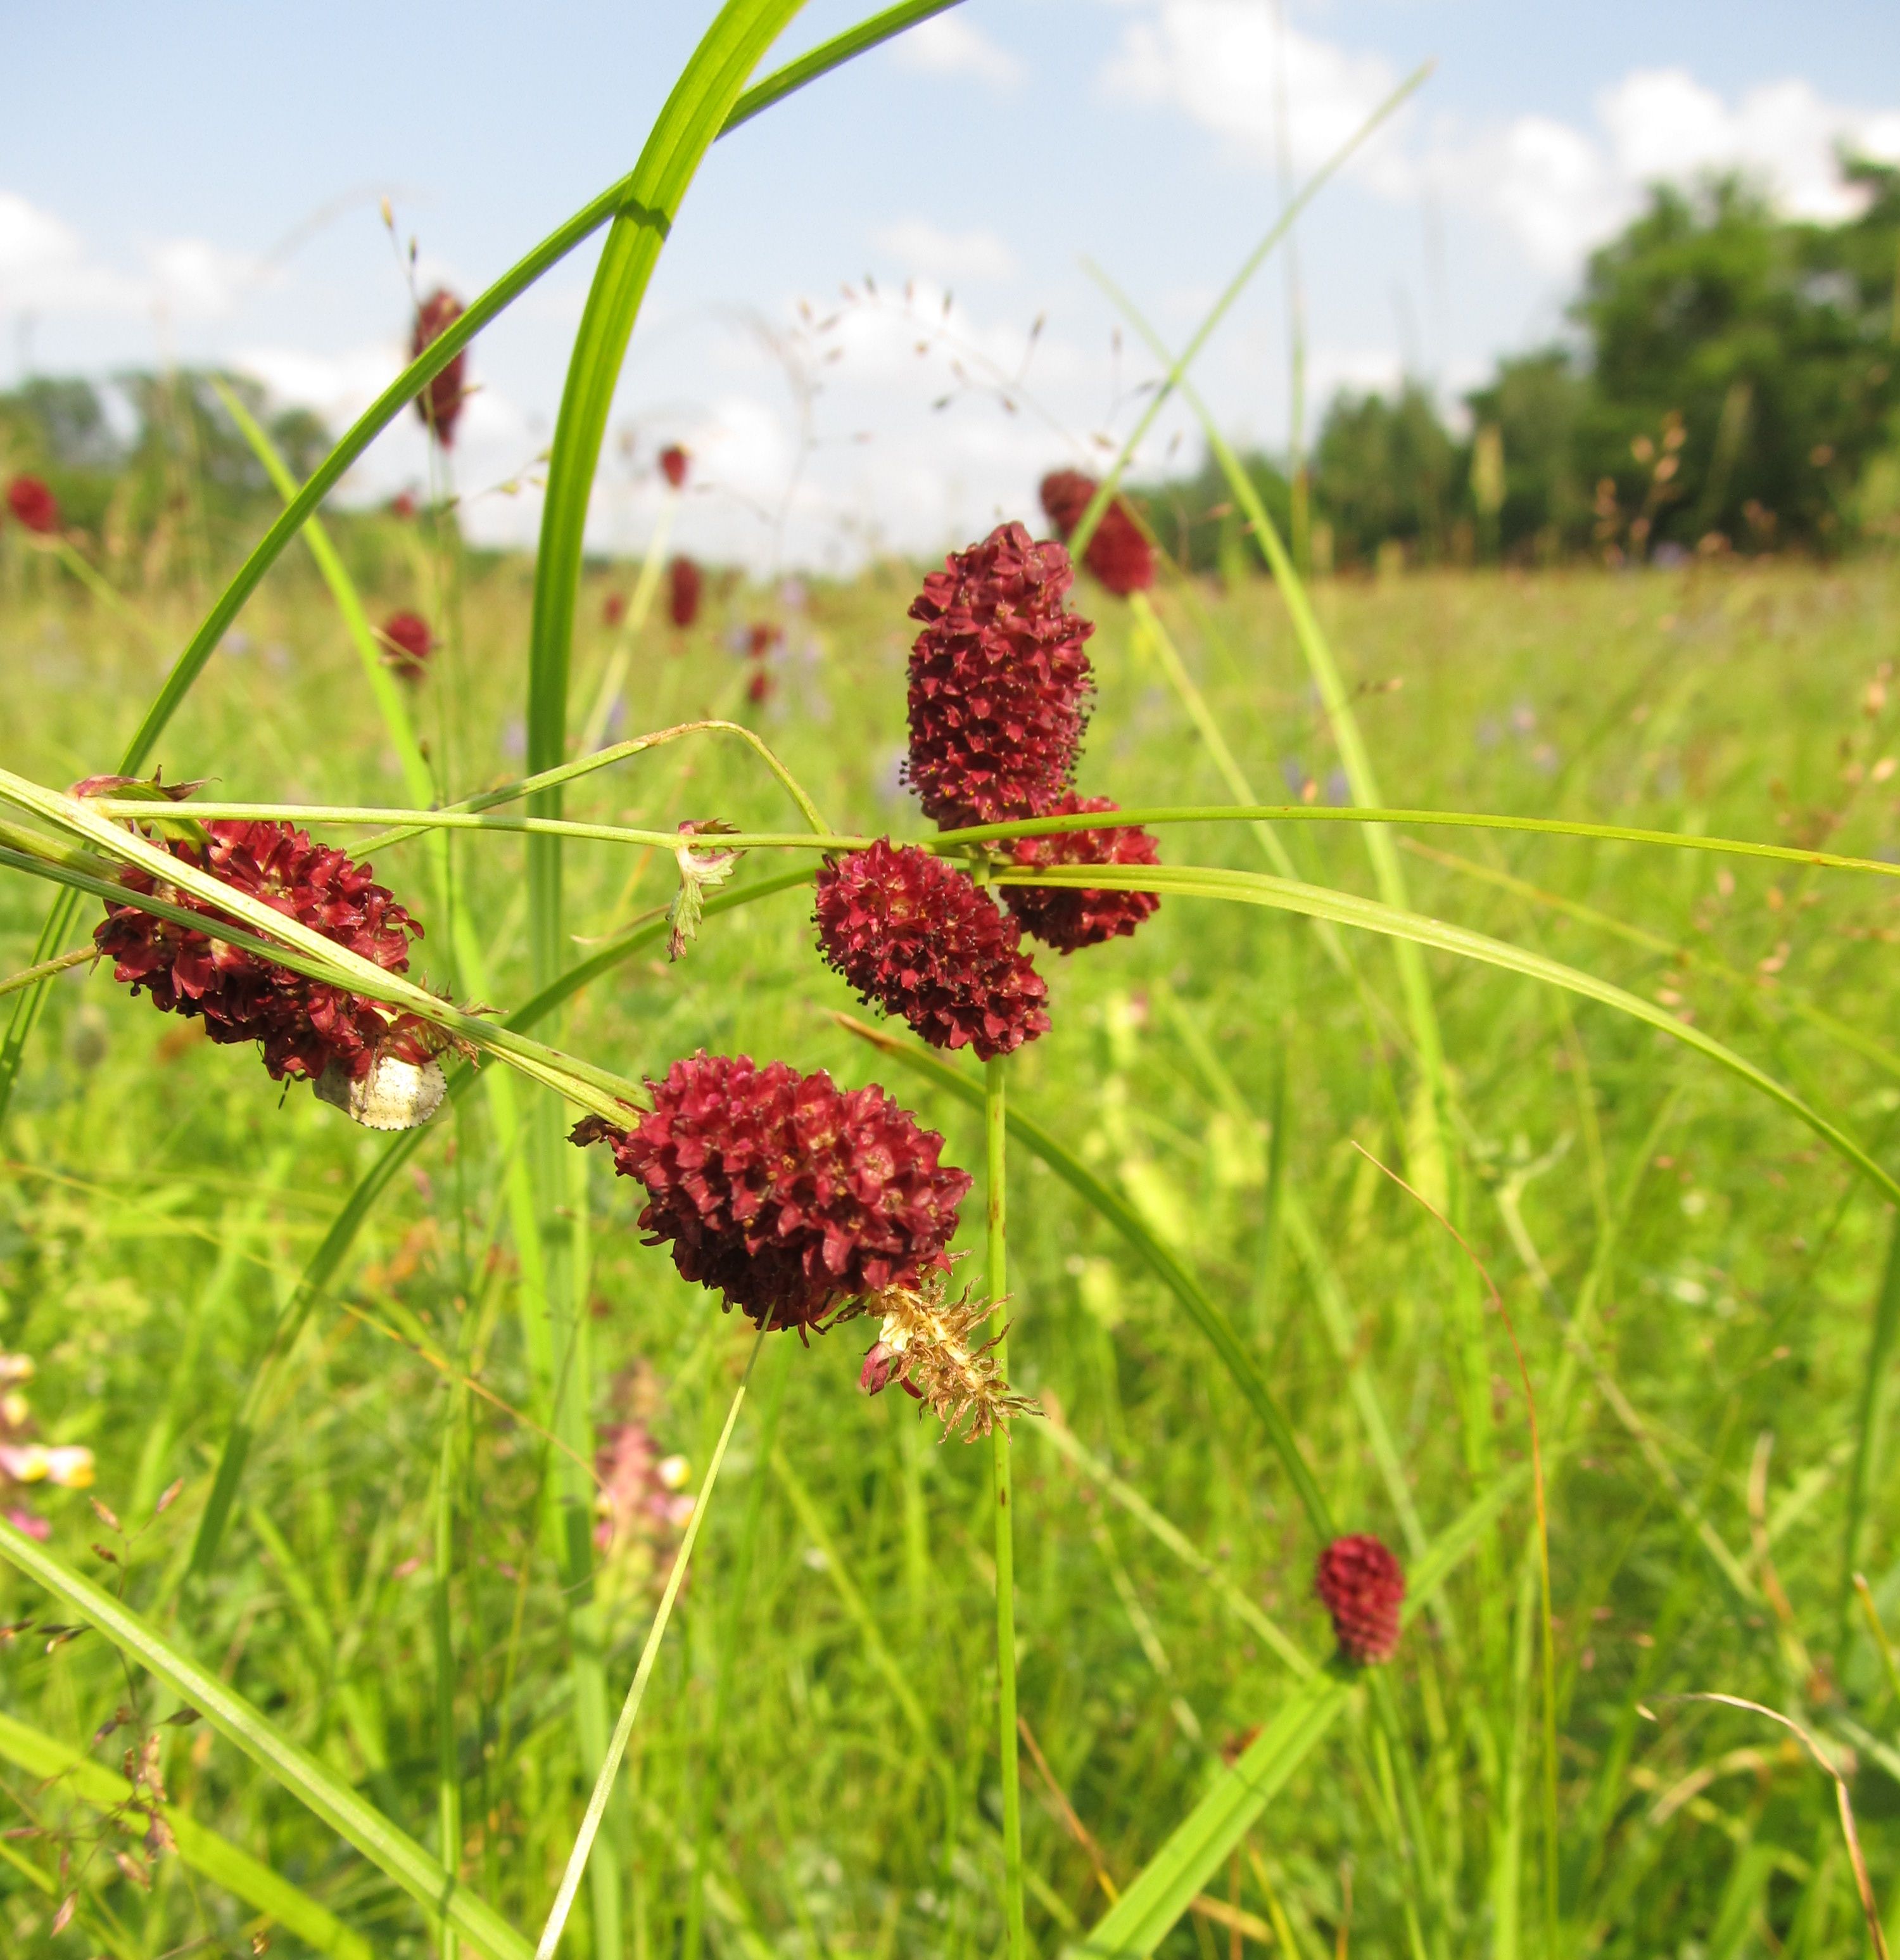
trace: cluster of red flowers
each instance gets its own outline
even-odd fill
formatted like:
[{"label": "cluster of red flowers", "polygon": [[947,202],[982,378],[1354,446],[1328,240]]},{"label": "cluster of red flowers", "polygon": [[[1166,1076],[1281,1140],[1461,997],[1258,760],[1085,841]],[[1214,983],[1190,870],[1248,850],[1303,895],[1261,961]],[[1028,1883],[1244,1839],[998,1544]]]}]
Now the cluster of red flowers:
[{"label": "cluster of red flowers", "polygon": [[418,681],[423,676],[436,644],[427,622],[415,612],[402,610],[389,616],[380,630],[382,661],[405,680]]},{"label": "cluster of red flowers", "polygon": [[7,504],[13,517],[25,529],[39,535],[55,535],[59,529],[59,514],[55,495],[43,479],[22,473],[10,479],[6,488]]},{"label": "cluster of red flowers", "polygon": [[[416,396],[416,408],[425,424],[445,448],[453,444],[455,428],[465,401],[466,348],[459,350]],[[419,306],[411,332],[411,358],[417,358],[459,319],[465,310],[461,302],[446,288],[437,288]]]},{"label": "cluster of red flowers", "polygon": [[[219,1043],[259,1042],[271,1077],[316,1079],[333,1067],[346,1079],[361,1080],[384,1055],[418,1065],[438,1053],[443,1044],[427,1023],[366,998],[303,976],[215,936],[129,905],[110,902],[94,937],[100,955],[112,959],[116,978],[148,995],[159,1009],[202,1020],[210,1039]],[[411,940],[422,928],[364,866],[284,822],[214,820],[202,826],[207,842],[167,839],[170,854],[392,974],[406,972]],[[128,891],[159,898],[211,921],[221,916],[212,906],[135,867],[121,874]],[[79,794],[106,784],[80,784]]]},{"label": "cluster of red flowers", "polygon": [[914,643],[909,669],[907,779],[929,817],[949,828],[1041,814],[1069,784],[1084,730],[1092,676],[1084,647],[1094,628],[1064,604],[1073,577],[1066,551],[1058,543],[1034,542],[1021,524],[1008,523],[929,576],[909,612],[924,626]]},{"label": "cluster of red flowers", "polygon": [[1335,1539],[1322,1551],[1316,1571],[1315,1591],[1331,1617],[1339,1648],[1348,1659],[1359,1666],[1386,1662],[1396,1653],[1401,1631],[1401,1612],[1406,1591],[1405,1576],[1396,1558],[1380,1539],[1370,1535],[1352,1535]]},{"label": "cluster of red flowers", "polygon": [[[1122,498],[1111,498],[1085,548],[1083,559],[1091,572],[1113,593],[1124,597],[1153,585],[1156,568],[1153,548]],[[1077,470],[1059,470],[1044,477],[1039,492],[1044,511],[1066,542],[1074,532],[1100,487],[1095,479]]]},{"label": "cluster of red flowers", "polygon": [[1020,947],[1020,929],[965,873],[917,846],[896,848],[881,839],[868,849],[827,860],[817,881],[816,918],[821,946],[829,962],[866,999],[901,1017],[933,1045],[953,1048],[969,1044],[981,1059],[1008,1053],[1049,1029],[1045,985]]},{"label": "cluster of red flowers", "polygon": [[608,1142],[618,1172],[639,1180],[648,1195],[640,1220],[652,1244],[669,1243],[681,1275],[720,1293],[763,1328],[815,1328],[838,1306],[948,1269],[946,1252],[971,1177],[939,1162],[942,1144],[877,1087],[841,1091],[822,1070],[804,1077],[780,1061],[758,1068],[749,1058],[705,1055],[674,1062],[663,1082],[649,1082],[655,1107],[628,1130],[589,1117],[572,1132],[575,1143]]}]

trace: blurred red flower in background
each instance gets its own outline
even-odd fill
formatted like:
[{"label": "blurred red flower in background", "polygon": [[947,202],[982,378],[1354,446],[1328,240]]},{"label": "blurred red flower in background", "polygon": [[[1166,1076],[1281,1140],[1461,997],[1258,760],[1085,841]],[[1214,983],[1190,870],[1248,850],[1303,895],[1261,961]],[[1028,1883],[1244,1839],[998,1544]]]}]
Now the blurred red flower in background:
[{"label": "blurred red flower in background", "polygon": [[688,476],[690,459],[689,452],[682,446],[675,443],[661,451],[659,460],[661,471],[669,485],[676,490],[682,488]]},{"label": "blurred red flower in background", "polygon": [[[1153,548],[1137,524],[1124,501],[1118,496],[1110,501],[1084,552],[1086,567],[1110,591],[1122,597],[1153,586],[1156,569]],[[1040,489],[1044,509],[1066,541],[1074,531],[1099,487],[1096,479],[1076,470],[1060,470],[1045,476]]]},{"label": "blurred red flower in background", "polygon": [[[466,349],[459,350],[415,397],[418,414],[445,447],[453,444],[454,428],[464,406]],[[411,359],[418,357],[456,323],[465,310],[461,302],[445,288],[438,288],[423,301],[417,313],[411,336]]]},{"label": "blurred red flower in background", "polygon": [[698,565],[689,557],[682,555],[673,558],[669,566],[669,615],[675,627],[683,629],[691,627],[698,615],[703,593],[703,577]]},{"label": "blurred red flower in background", "polygon": [[7,503],[14,518],[25,529],[41,535],[56,534],[59,527],[58,503],[49,486],[40,477],[24,474],[14,476],[7,485]]},{"label": "blurred red flower in background", "polygon": [[380,629],[382,661],[407,680],[418,680],[424,675],[435,644],[429,625],[418,614],[405,609],[389,616]]}]

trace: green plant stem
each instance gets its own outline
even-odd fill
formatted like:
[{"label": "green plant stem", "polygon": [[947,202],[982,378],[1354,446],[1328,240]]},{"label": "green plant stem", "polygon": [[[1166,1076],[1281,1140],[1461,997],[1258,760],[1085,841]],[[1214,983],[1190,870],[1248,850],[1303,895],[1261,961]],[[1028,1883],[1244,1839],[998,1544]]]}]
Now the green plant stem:
[{"label": "green plant stem", "polygon": [[52,1553],[5,1519],[0,1519],[0,1554],[201,1713],[209,1723],[416,1900],[432,1917],[446,1917],[491,1960],[526,1960],[527,1941],[468,1889],[456,1885],[442,1865],[319,1760],[294,1743],[266,1715],[210,1670],[197,1664],[118,1599],[69,1569]]},{"label": "green plant stem", "polygon": [[745,1370],[736,1391],[630,1687],[605,1752],[553,1906],[535,1950],[535,1960],[551,1960],[560,1940],[615,1782],[658,1653],[686,1573],[743,1403],[764,1335],[763,1328],[755,1337]]},{"label": "green plant stem", "polygon": [[656,592],[679,501],[677,493],[668,496],[650,538],[624,619],[596,688],[593,703],[583,721],[579,745],[582,756],[589,756],[598,750],[617,699],[626,681],[635,646],[643,631]]},{"label": "green plant stem", "polygon": [[1351,156],[1426,81],[1434,65],[1428,62],[1403,81],[1285,205],[1279,217],[1215,302],[1149,401],[1068,540],[1072,556],[1081,560],[1114,494],[1121,475],[1171,394],[1182,384],[1185,373],[1276,246],[1290,233],[1300,213]]},{"label": "green plant stem", "polygon": [[[540,777],[438,810],[420,811],[379,805],[335,805],[192,800],[188,813],[194,818],[247,818],[352,827],[391,826],[357,847],[364,854],[435,829],[492,830],[671,848],[680,842],[678,832],[526,817],[497,818],[485,813],[549,782],[564,782],[620,758],[688,733],[720,730],[749,737],[794,797],[811,827],[805,832],[737,832],[720,838],[721,848],[856,850],[878,841],[869,835],[831,832],[809,797],[764,745],[736,725],[711,720],[682,726],[594,756]],[[1881,861],[1737,839],[1487,813],[1288,805],[1132,806],[1116,812],[1117,825],[1164,826],[1188,824],[1355,823],[1372,826],[1488,829],[1690,851],[1900,877],[1900,865]],[[964,853],[977,845],[1101,828],[1101,816],[1086,813],[947,830],[915,840],[920,847],[945,855]],[[98,797],[85,799],[85,808],[117,819],[150,821],[154,806],[141,800]],[[1570,906],[1582,917],[1589,908]]]},{"label": "green plant stem", "polygon": [[[998,1421],[991,1430],[994,1507],[999,1739],[1001,1777],[1007,1952],[1010,1960],[1026,1960],[1028,1948],[1024,1908],[1014,1601],[1013,1507],[1009,1425]],[[991,1348],[999,1372],[1008,1379],[1006,1209],[1006,1116],[1004,1058],[996,1055],[985,1064],[983,1096],[987,1183],[986,1230],[988,1281],[993,1306],[990,1324]]]}]

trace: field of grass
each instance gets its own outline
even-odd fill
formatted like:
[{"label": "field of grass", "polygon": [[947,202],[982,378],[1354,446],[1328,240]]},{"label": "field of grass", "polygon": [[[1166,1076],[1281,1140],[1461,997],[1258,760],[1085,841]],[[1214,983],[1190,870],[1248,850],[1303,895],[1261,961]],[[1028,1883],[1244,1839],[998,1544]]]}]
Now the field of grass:
[{"label": "field of grass", "polygon": [[[1028,1936],[1036,1951],[1079,1942],[1251,1736],[1304,1696],[1332,1647],[1311,1593],[1318,1539],[1251,1398],[1187,1309],[1184,1287],[1212,1303],[1283,1412],[1339,1526],[1381,1535],[1422,1586],[1397,1660],[1339,1686],[1336,1716],[1205,1882],[1166,1954],[1856,1955],[1869,1948],[1832,1787],[1800,1743],[1760,1714],[1683,1698],[1708,1691],[1803,1722],[1847,1774],[1873,1888],[1900,1920],[1900,1720],[1892,1661],[1848,1576],[1900,1621],[1885,1382],[1900,1284],[1882,1298],[1892,1220],[1883,1196],[1787,1108],[1652,1024],[1443,950],[1427,951],[1428,1012],[1442,1032],[1444,1091],[1425,1094],[1409,1003],[1391,940],[1179,892],[1133,938],[1066,959],[1041,954],[1053,1031],[1011,1060],[1009,1355],[1041,1413],[1016,1421],[1015,1579]],[[592,1780],[583,1705],[604,1682],[609,1716],[631,1677],[697,1485],[753,1343],[643,1246],[604,1152],[565,1152],[561,1255],[583,1277],[560,1381],[539,1378],[519,1207],[529,1103],[477,1088],[421,1133],[325,1286],[300,1281],[386,1140],[272,1083],[249,1049],[218,1048],[81,966],[54,986],[18,1086],[0,1185],[0,1348],[37,1363],[26,1385],[40,1439],[95,1452],[87,1494],[15,1491],[50,1544],[397,1824],[531,1940],[546,1914]],[[583,1886],[568,1950],[653,1955],[990,1955],[1005,1938],[990,1452],[856,1386],[863,1328],[767,1341]],[[1388,806],[1567,819],[1900,858],[1895,570],[1885,563],[1334,584],[1316,594]],[[211,1722],[154,1726],[180,1698],[17,1572],[0,1577],[0,1946],[11,1954],[443,1950],[431,1917]],[[1412,907],[1626,988],[1730,1047],[1886,1163],[1894,1159],[1900,1062],[1892,952],[1900,892],[1878,873],[1647,845],[1417,824],[1388,829]],[[567,846],[566,963],[651,921],[650,935],[538,1032],[623,1075],[702,1048],[881,1081],[977,1174],[963,1241],[981,1284],[982,1072],[959,1055],[933,1075],[836,1017],[869,1017],[818,960],[802,884],[710,915],[669,964],[659,917],[675,883],[672,855],[610,842]],[[719,593],[688,635],[650,627],[634,643],[616,732],[733,714],[780,754],[840,832],[920,835],[899,778],[913,568],[879,569],[847,587]],[[1347,800],[1336,747],[1274,588],[1164,590],[1165,641],[1085,582],[1099,695],[1080,778],[1126,807]],[[285,558],[166,731],[167,778],[270,803],[407,804],[405,782],[332,597],[305,560]],[[202,597],[141,605],[157,644],[17,556],[5,567],[0,654],[9,677],[1,763],[52,787],[113,767]],[[521,774],[530,571],[459,570],[420,542],[369,611],[424,598],[449,643],[412,698],[447,795]],[[535,990],[523,838],[383,847],[377,872],[430,927],[416,963],[505,1010]],[[796,812],[757,757],[704,735],[621,763],[570,788],[565,815],[657,830],[796,828]],[[1315,821],[1170,825],[1164,861],[1300,877],[1374,896],[1368,826]],[[596,1570],[591,1599],[562,1560],[594,1432],[621,1435],[624,1463],[654,1460]],[[1531,1438],[1511,1328],[1535,1395],[1547,1496],[1556,1750],[1549,1844]],[[602,602],[631,575],[590,570],[580,588],[575,723],[607,668]],[[179,1844],[148,1843],[119,1772],[154,1737]],[[195,1561],[214,1475],[241,1411],[255,1437],[214,1555]],[[52,888],[0,877],[5,972],[26,966]],[[732,635],[769,618],[786,629],[761,706]],[[749,854],[726,889],[742,894],[809,858]],[[1433,1197],[1495,1280],[1504,1312],[1447,1227],[1379,1168]],[[229,1847],[295,1890],[268,1898]]]}]

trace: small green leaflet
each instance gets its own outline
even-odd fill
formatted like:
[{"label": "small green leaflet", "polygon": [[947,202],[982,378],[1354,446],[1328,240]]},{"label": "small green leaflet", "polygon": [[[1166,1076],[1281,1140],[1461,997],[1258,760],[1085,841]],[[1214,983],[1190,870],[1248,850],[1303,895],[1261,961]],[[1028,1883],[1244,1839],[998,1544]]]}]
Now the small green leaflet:
[{"label": "small green leaflet", "polygon": [[[696,854],[690,842],[684,841],[675,850],[680,877],[680,888],[668,913],[669,960],[677,961],[697,937],[703,915],[704,894],[725,883],[743,854],[732,850]],[[703,822],[685,822],[678,826],[684,838],[734,834],[735,826],[715,819]]]}]

